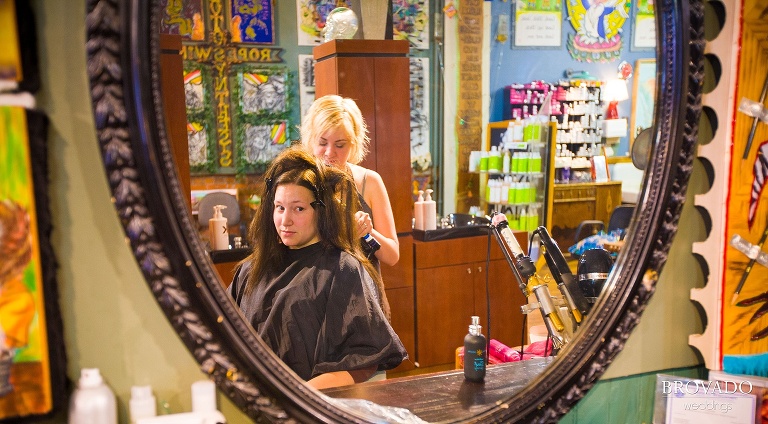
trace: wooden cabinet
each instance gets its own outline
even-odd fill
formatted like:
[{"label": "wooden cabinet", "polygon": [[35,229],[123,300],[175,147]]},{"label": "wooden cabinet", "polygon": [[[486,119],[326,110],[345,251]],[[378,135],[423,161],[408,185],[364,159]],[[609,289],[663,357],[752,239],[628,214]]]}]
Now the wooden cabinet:
[{"label": "wooden cabinet", "polygon": [[[509,345],[518,345],[523,337],[523,316],[519,309],[526,301],[503,254],[494,237],[490,238],[490,252],[487,235],[429,242],[414,241],[415,299],[416,348],[414,359],[421,368],[448,369],[455,365],[455,349],[463,345],[463,340],[468,330],[471,315],[479,315],[484,334]],[[528,232],[515,232],[521,246],[528,246]],[[491,330],[488,334],[488,303],[486,299],[490,299]],[[490,263],[486,259],[490,253]]]},{"label": "wooden cabinet", "polygon": [[[393,212],[400,245],[400,261],[393,267],[381,266],[383,278],[392,313],[392,324],[413,360],[414,356],[414,320],[412,212],[410,146],[410,74],[408,54],[409,46],[407,40],[373,40],[340,39],[329,41],[315,47],[313,53],[315,60],[315,98],[334,93],[355,100],[366,123],[370,140],[369,153],[361,165],[379,173],[387,189]],[[406,371],[413,368],[413,362],[406,362],[394,371]]]},{"label": "wooden cabinet", "polygon": [[362,113],[369,131],[370,143],[369,153],[361,165],[378,172],[381,176],[389,194],[398,233],[410,233],[412,226],[411,168],[410,157],[410,75],[408,54],[409,46],[407,40],[368,40],[341,39],[330,41],[317,46],[313,50],[315,61],[315,98],[330,94],[336,94],[354,99]]},{"label": "wooden cabinet", "polygon": [[160,49],[161,87],[163,107],[166,123],[166,128],[172,151],[172,155],[176,164],[180,183],[188,207],[191,214],[190,176],[186,108],[183,78],[183,63],[181,54],[182,42],[180,35],[160,34]]},{"label": "wooden cabinet", "polygon": [[612,181],[601,183],[580,183],[554,184],[552,224],[549,231],[563,252],[575,243],[574,237],[579,224],[585,220],[601,220],[607,226],[612,210],[621,204],[621,181]]}]

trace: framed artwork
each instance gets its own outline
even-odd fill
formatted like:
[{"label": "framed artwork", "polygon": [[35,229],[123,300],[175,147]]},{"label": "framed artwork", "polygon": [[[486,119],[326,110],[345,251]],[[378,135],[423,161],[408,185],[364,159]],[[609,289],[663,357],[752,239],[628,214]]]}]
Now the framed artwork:
[{"label": "framed artwork", "polygon": [[160,29],[160,33],[176,35],[181,35],[183,40],[192,41],[202,41],[206,39],[207,28],[205,26],[205,10],[203,4],[203,0],[161,0],[159,7],[163,12],[161,16]]},{"label": "framed artwork", "polygon": [[290,145],[290,118],[292,101],[290,88],[292,76],[286,67],[256,67],[249,65],[233,67],[236,82],[233,97],[234,117],[235,161],[237,174],[264,172],[271,161],[285,148]]},{"label": "framed artwork", "polygon": [[567,49],[573,59],[580,62],[595,63],[611,62],[620,58],[624,39],[623,28],[630,11],[630,1],[622,2],[616,1],[602,2],[591,0],[583,0],[579,1],[567,1],[566,5],[568,13],[568,18],[576,33],[568,35]]},{"label": "framed artwork", "polygon": [[392,0],[392,7],[393,38],[409,40],[410,47],[421,50],[425,50],[429,48],[429,0]]},{"label": "framed artwork", "polygon": [[410,112],[411,146],[411,165],[413,170],[420,173],[429,171],[432,166],[430,147],[430,119],[429,112],[430,108],[429,97],[430,90],[429,85],[429,58],[417,58],[413,57],[409,59],[410,69],[410,100],[411,108]]},{"label": "framed artwork", "polygon": [[562,2],[555,1],[530,2],[523,0],[516,0],[513,4],[513,31],[514,37],[511,45],[516,48],[539,48],[543,47],[558,48],[562,47]]},{"label": "framed artwork", "polygon": [[274,15],[274,9],[273,0],[230,0],[230,26],[233,43],[274,44],[275,40]]},{"label": "framed artwork", "polygon": [[631,121],[630,126],[630,150],[636,136],[644,129],[651,127],[653,123],[654,115],[656,84],[656,59],[641,59],[636,61],[634,79],[633,83]]},{"label": "framed artwork", "polygon": [[48,207],[47,184],[47,151],[46,144],[48,120],[44,114],[12,106],[0,106],[0,132],[4,142],[0,144],[0,218],[0,328],[0,420],[27,420],[36,416],[46,416],[61,408],[66,399],[66,359],[55,278],[55,258],[50,243],[51,219]]},{"label": "framed artwork", "polygon": [[185,101],[187,116],[187,128],[190,171],[196,173],[211,173],[215,171],[217,155],[216,136],[216,127],[213,109],[213,95],[209,89],[212,85],[212,70],[207,66],[192,62],[184,64],[183,78],[185,94]]},{"label": "framed artwork", "polygon": [[307,45],[314,46],[322,43],[321,31],[325,24],[328,13],[337,7],[343,6],[352,9],[351,0],[296,0],[298,41],[298,45]]},{"label": "framed artwork", "polygon": [[606,157],[602,155],[597,156],[592,156],[591,161],[592,173],[593,181],[598,182],[608,182],[610,178],[609,177],[609,173],[607,165]]},{"label": "framed artwork", "polygon": [[314,71],[315,61],[312,54],[298,54],[299,70],[299,79],[300,111],[302,121],[308,109],[315,99],[315,75]]},{"label": "framed artwork", "polygon": [[22,78],[22,62],[18,31],[16,29],[17,22],[15,8],[15,2],[11,1],[0,2],[0,43],[6,47],[0,50],[0,91],[16,88],[18,83]]},{"label": "framed artwork", "polygon": [[633,30],[631,48],[632,51],[648,51],[655,50],[656,44],[656,26],[654,8],[654,2],[651,0],[637,0],[632,4],[633,20]]}]

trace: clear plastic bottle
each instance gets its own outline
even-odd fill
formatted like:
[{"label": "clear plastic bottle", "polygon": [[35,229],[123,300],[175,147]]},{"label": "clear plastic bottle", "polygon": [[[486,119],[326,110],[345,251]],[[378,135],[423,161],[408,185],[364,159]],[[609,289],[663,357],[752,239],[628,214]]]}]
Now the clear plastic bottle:
[{"label": "clear plastic bottle", "polygon": [[117,424],[117,414],[116,399],[114,394],[110,388],[105,384],[98,368],[85,368],[81,370],[81,376],[78,383],[78,386],[72,394],[70,401],[68,420],[68,424]]}]

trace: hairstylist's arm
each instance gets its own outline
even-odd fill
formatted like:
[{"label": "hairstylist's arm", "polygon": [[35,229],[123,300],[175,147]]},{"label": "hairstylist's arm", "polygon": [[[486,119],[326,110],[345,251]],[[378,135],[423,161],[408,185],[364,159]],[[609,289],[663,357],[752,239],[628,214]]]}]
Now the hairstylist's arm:
[{"label": "hairstylist's arm", "polygon": [[376,366],[368,368],[348,371],[339,371],[321,374],[309,380],[308,384],[316,389],[322,389],[347,385],[364,382],[370,378],[376,371]]},{"label": "hairstylist's arm", "polygon": [[366,201],[369,205],[375,218],[375,226],[370,233],[382,246],[375,254],[381,263],[391,266],[395,265],[399,260],[399,246],[393,213],[387,191],[381,176],[377,172],[368,170],[368,179],[364,197]]}]

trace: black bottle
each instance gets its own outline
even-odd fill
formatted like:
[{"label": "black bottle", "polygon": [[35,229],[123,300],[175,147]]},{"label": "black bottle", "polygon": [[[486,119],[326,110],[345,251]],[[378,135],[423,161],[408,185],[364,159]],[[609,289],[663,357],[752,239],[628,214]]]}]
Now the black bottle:
[{"label": "black bottle", "polygon": [[486,372],[487,340],[481,333],[482,328],[479,324],[479,316],[472,316],[472,323],[469,327],[469,332],[464,339],[464,374],[466,380],[474,382],[483,382]]}]

